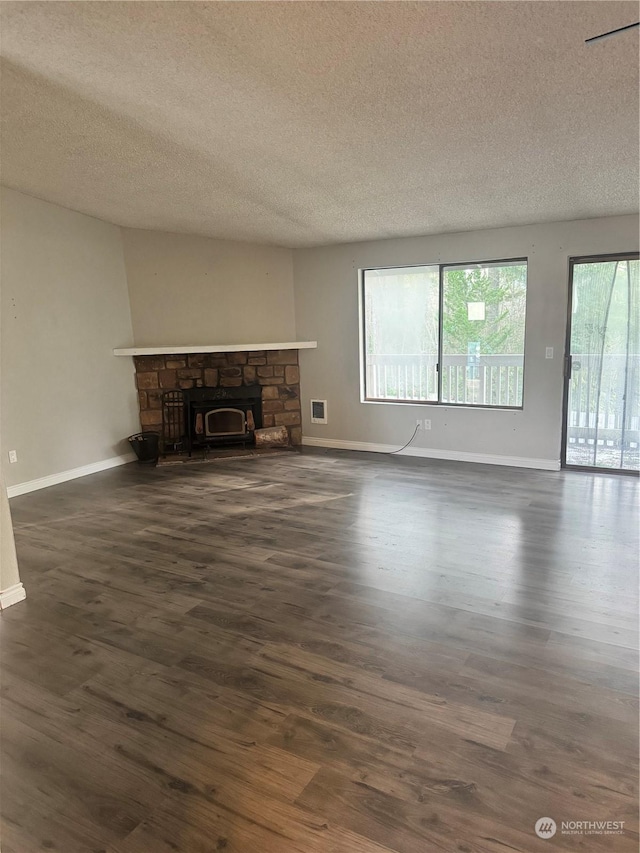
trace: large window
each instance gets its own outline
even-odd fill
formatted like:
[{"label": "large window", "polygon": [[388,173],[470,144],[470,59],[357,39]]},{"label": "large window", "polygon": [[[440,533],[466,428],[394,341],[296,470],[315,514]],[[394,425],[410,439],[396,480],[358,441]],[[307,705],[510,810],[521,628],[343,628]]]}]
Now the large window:
[{"label": "large window", "polygon": [[365,270],[363,278],[365,400],[375,401],[423,402],[492,407],[517,408],[522,406],[527,268],[526,259],[507,261]]}]

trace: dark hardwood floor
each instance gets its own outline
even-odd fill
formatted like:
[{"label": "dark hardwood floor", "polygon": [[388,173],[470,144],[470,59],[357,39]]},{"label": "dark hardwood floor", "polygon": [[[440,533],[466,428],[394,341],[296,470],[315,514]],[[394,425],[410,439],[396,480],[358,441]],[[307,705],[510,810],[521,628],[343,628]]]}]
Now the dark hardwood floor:
[{"label": "dark hardwood floor", "polygon": [[[2,853],[214,853],[428,853],[432,851],[637,851],[637,656],[638,481],[629,477],[571,472],[553,473],[342,452],[315,451],[156,469],[132,465],[18,498],[11,502],[26,600],[2,613]],[[562,834],[560,821],[624,821],[624,834]],[[545,815],[559,825],[553,839],[538,839],[533,824]]]}]

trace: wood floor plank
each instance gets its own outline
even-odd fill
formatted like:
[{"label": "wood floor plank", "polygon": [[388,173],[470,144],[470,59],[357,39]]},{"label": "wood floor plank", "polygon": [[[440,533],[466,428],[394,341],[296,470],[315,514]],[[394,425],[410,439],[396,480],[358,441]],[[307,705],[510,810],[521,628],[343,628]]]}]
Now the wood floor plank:
[{"label": "wood floor plank", "polygon": [[485,816],[492,811],[500,820],[519,825],[524,804],[534,812],[536,806],[548,808],[550,799],[571,811],[578,802],[581,809],[595,810],[604,809],[626,816],[629,827],[635,825],[634,779],[626,776],[620,764],[607,768],[593,761],[577,761],[571,756],[564,762],[562,775],[555,773],[531,751],[509,749],[508,753],[493,750],[478,743],[457,740],[448,735],[433,741],[428,749],[415,751],[411,757],[396,749],[382,745],[366,734],[348,734],[326,721],[291,715],[286,721],[283,730],[273,735],[270,741],[281,748],[347,774],[361,782],[376,786],[379,790],[418,803],[427,796],[432,800],[457,792],[467,793],[467,806]]},{"label": "wood floor plank", "polygon": [[[372,775],[363,781],[333,769],[323,767],[298,799],[299,804],[317,812],[323,812],[355,832],[388,844],[400,853],[423,853],[424,849],[445,850],[467,849],[484,853],[494,853],[508,849],[525,853],[548,850],[547,841],[530,833],[542,807],[547,812],[559,806],[557,797],[548,796],[531,809],[528,803],[520,805],[521,825],[517,827],[502,822],[509,815],[506,806],[492,814],[489,808],[474,810],[475,787],[473,783],[450,785],[445,796],[429,792],[426,788],[415,798],[409,799],[401,792],[390,793],[375,785],[379,780]],[[635,851],[637,847],[637,833],[616,840],[616,851]],[[562,850],[584,850],[583,840],[578,836],[568,836],[562,840]],[[598,836],[592,846],[594,850],[610,850],[610,838]]]},{"label": "wood floor plank", "polygon": [[[285,646],[266,645],[257,655],[256,667],[263,671],[275,673],[290,680],[299,680],[304,684],[311,682],[338,688],[335,695],[344,698],[357,694],[352,703],[360,707],[367,707],[371,698],[380,710],[389,703],[398,707],[396,713],[402,717],[407,727],[425,725],[432,731],[444,728],[468,739],[483,743],[495,749],[504,749],[508,743],[516,720],[492,712],[453,701],[442,696],[431,694],[384,679],[374,674],[354,671],[350,665],[326,660],[305,650]],[[334,691],[326,691],[326,696],[332,696]],[[392,712],[387,710],[384,716],[390,716]]]},{"label": "wood floor plank", "polygon": [[7,772],[20,775],[23,783],[30,788],[30,798],[43,802],[43,810],[54,813],[71,823],[91,823],[107,840],[123,837],[134,829],[159,799],[159,791],[150,787],[136,768],[130,769],[125,763],[101,750],[96,752],[89,763],[81,744],[75,747],[71,738],[63,743],[28,726],[12,715],[2,711],[3,754],[10,763]]},{"label": "wood floor plank", "polygon": [[[303,453],[160,468],[126,466],[16,498],[11,505],[27,600],[1,614],[2,704],[2,842],[5,853],[351,853],[494,853],[557,850],[625,853],[638,847],[638,653],[637,649],[638,483],[630,478],[571,472],[541,472],[305,448]],[[621,835],[557,833],[551,841],[536,838],[534,820],[548,815],[561,820],[623,820]]]},{"label": "wood floor plank", "polygon": [[221,807],[215,808],[208,804],[206,808],[192,805],[186,810],[175,799],[166,802],[124,840],[113,845],[106,853],[226,853],[330,853],[392,853],[390,849],[343,828],[334,827],[327,822],[316,824],[303,819],[292,833],[291,828],[294,822],[289,818],[284,827],[247,819]]}]

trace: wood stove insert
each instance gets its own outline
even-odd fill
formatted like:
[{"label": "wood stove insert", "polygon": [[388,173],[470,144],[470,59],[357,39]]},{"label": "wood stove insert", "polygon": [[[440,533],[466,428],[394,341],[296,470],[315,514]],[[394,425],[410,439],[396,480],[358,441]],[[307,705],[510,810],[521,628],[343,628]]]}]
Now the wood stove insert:
[{"label": "wood stove insert", "polygon": [[215,387],[217,388],[202,387],[184,390],[184,403],[186,448],[190,456],[193,448],[230,444],[254,444],[254,431],[262,426],[262,399],[261,386],[256,385],[229,388]]}]

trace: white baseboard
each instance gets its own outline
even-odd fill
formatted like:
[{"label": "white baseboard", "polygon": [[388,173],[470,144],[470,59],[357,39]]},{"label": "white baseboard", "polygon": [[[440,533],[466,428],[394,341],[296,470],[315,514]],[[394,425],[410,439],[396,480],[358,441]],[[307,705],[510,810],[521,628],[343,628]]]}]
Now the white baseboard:
[{"label": "white baseboard", "polygon": [[[395,455],[399,455],[446,460],[457,461],[554,471],[560,470],[560,464],[559,460],[533,458],[445,450],[410,446]],[[397,446],[391,445],[334,439],[327,439],[307,436],[303,436],[302,445],[359,451],[382,453],[390,453],[397,450]]]},{"label": "white baseboard", "polygon": [[0,609],[4,610],[8,607],[21,601],[26,598],[26,592],[22,583],[17,583],[0,592]]},{"label": "white baseboard", "polygon": [[22,483],[7,487],[7,495],[11,498],[72,480],[129,463],[136,459],[135,454],[126,454],[64,471]]}]

